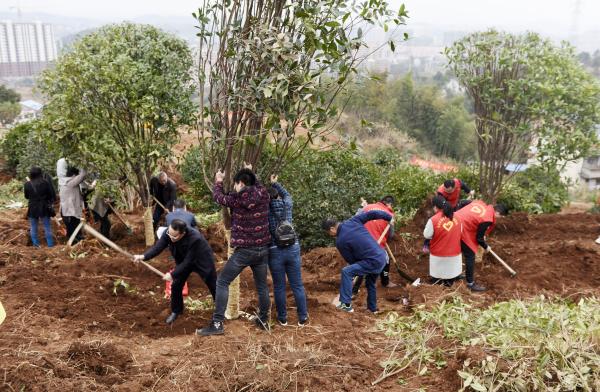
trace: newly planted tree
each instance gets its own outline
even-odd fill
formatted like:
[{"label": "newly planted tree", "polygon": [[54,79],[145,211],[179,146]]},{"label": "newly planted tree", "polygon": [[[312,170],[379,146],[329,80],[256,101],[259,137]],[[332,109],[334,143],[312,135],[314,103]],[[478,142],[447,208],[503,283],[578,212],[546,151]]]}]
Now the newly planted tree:
[{"label": "newly planted tree", "polygon": [[[267,0],[259,1],[241,0],[223,1],[205,0],[194,16],[198,20],[199,52],[198,78],[200,101],[200,115],[198,131],[202,160],[202,175],[208,186],[212,188],[213,176],[217,169],[224,169],[226,176],[225,186],[227,191],[232,176],[244,161],[250,163],[261,175],[267,175],[282,168],[286,162],[296,157],[309,145],[329,133],[340,112],[334,104],[336,97],[343,88],[350,75],[356,73],[358,65],[375,49],[366,47],[365,34],[372,27],[379,26],[387,32],[389,27],[401,26],[407,16],[404,6],[393,13],[387,1],[373,0],[363,2],[343,0]],[[270,160],[261,159],[262,151],[266,143],[272,143],[275,151]],[[391,39],[384,43],[394,49],[394,43]]]},{"label": "newly planted tree", "polygon": [[148,186],[150,177],[160,161],[170,156],[172,147],[178,140],[178,126],[190,124],[193,116],[191,72],[192,65],[191,54],[185,42],[152,26],[125,23],[106,26],[74,43],[71,51],[59,58],[54,68],[41,74],[40,88],[49,98],[44,110],[44,118],[48,125],[49,137],[55,138],[64,149],[66,155],[78,163],[82,163],[109,178],[114,178],[115,173],[128,179],[137,191],[144,205],[150,206]]},{"label": "newly planted tree", "polygon": [[446,52],[451,68],[473,101],[477,131],[480,177],[480,189],[484,197],[493,202],[502,189],[505,167],[508,162],[526,159],[528,150],[535,151],[536,158],[547,168],[554,168],[558,165],[585,156],[596,141],[595,127],[600,120],[600,87],[597,81],[581,67],[572,49],[566,45],[558,47],[534,33],[515,35],[491,31],[472,34],[454,43]]}]

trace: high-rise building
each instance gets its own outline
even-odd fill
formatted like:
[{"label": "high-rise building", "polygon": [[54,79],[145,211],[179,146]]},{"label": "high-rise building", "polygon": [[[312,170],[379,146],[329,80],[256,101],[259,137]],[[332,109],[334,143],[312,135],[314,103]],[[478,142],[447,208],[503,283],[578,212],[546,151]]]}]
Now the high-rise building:
[{"label": "high-rise building", "polygon": [[57,52],[52,25],[39,22],[26,23],[22,22],[2,21],[0,24],[0,77],[9,77],[32,76],[37,74],[57,58]]}]

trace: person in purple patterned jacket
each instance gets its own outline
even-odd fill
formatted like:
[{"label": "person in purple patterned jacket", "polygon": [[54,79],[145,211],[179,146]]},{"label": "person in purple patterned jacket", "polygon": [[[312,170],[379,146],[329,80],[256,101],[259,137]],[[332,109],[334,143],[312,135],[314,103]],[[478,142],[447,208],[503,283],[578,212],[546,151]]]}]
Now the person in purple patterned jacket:
[{"label": "person in purple patterned jacket", "polygon": [[252,269],[259,302],[259,316],[256,320],[257,326],[262,329],[269,329],[269,320],[270,300],[267,279],[269,248],[271,241],[268,218],[270,197],[266,188],[258,182],[256,176],[251,170],[251,166],[247,165],[234,176],[234,192],[225,195],[223,188],[224,173],[219,170],[215,176],[215,184],[213,188],[213,198],[218,204],[230,208],[232,220],[231,225],[231,245],[235,250],[221,271],[217,279],[215,302],[215,309],[211,323],[207,327],[195,330],[197,334],[202,336],[219,335],[224,333],[223,322],[228,300],[230,283],[248,266]]}]

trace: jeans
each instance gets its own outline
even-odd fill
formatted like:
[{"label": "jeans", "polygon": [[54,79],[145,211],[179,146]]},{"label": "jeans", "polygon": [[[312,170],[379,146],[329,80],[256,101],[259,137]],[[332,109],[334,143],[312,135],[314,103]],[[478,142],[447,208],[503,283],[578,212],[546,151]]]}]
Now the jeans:
[{"label": "jeans", "polygon": [[213,263],[211,267],[201,268],[194,266],[183,271],[181,275],[174,279],[171,285],[171,311],[178,314],[182,313],[184,309],[184,303],[182,294],[185,283],[192,272],[196,272],[200,276],[207,286],[214,300],[215,297],[217,274]]},{"label": "jeans", "polygon": [[50,222],[50,217],[43,217],[39,218],[29,218],[30,226],[30,234],[33,246],[38,247],[40,246],[38,238],[38,220],[41,219],[44,227],[45,236],[48,247],[53,247],[54,245],[53,235]]},{"label": "jeans", "polygon": [[[388,256],[388,260],[384,268],[380,274],[379,274],[381,281],[382,286],[387,287],[389,283],[389,279],[390,263],[389,258]],[[354,285],[353,284],[352,292],[354,295],[358,293],[360,287],[363,281],[363,276],[359,276],[355,278]]]},{"label": "jeans", "polygon": [[299,322],[308,319],[305,290],[302,282],[301,269],[300,245],[296,242],[295,244],[285,248],[280,248],[276,246],[272,246],[269,250],[269,266],[273,282],[274,290],[274,296],[277,312],[277,319],[283,322],[287,321],[286,296],[286,275],[295,300]]},{"label": "jeans", "polygon": [[158,224],[163,214],[164,210],[161,206],[157,204],[154,209],[153,214],[153,225],[155,229],[155,231],[158,226]]},{"label": "jeans", "polygon": [[269,291],[267,283],[268,258],[269,252],[268,247],[262,247],[236,248],[231,256],[221,271],[217,279],[215,305],[215,311],[213,315],[213,321],[218,322],[223,322],[228,301],[229,291],[229,286],[234,279],[247,267],[251,268],[253,273],[254,281],[258,296],[259,306],[259,317],[263,322],[267,322],[269,317],[270,304]]},{"label": "jeans", "polygon": [[346,266],[342,269],[341,276],[340,299],[341,303],[350,304],[351,302],[352,288],[352,281],[355,276],[366,276],[367,300],[367,308],[373,312],[377,310],[376,283],[377,277],[382,270],[384,266],[377,268],[370,267],[360,262]]},{"label": "jeans", "polygon": [[467,283],[473,283],[474,281],[475,258],[475,254],[465,243],[461,241],[461,249],[462,253],[465,263],[465,268],[466,270],[465,275]]}]

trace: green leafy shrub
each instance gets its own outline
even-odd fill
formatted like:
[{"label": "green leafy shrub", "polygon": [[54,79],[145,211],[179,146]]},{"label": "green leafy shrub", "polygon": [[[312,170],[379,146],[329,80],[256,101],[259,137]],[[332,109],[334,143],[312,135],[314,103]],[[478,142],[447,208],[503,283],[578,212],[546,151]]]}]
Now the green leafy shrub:
[{"label": "green leafy shrub", "polygon": [[346,219],[352,216],[360,205],[360,198],[363,197],[368,200],[375,200],[382,196],[382,176],[379,168],[355,151],[341,148],[324,151],[306,150],[301,157],[288,165],[280,176],[280,181],[292,195],[294,200],[294,222],[304,247],[308,248],[331,245],[331,239],[325,235],[320,226],[323,219],[330,217],[338,219]]},{"label": "green leafy shrub", "polygon": [[200,167],[205,164],[202,160],[200,147],[196,146],[191,146],[186,152],[179,166],[179,169],[184,180],[188,185],[190,190],[186,198],[186,201],[190,209],[209,215],[218,211],[220,207],[212,200],[212,192],[207,186],[202,176]]},{"label": "green leafy shrub", "polygon": [[8,168],[15,171],[19,163],[20,159],[24,154],[26,146],[26,142],[29,136],[33,131],[33,122],[26,122],[17,125],[9,130],[4,137],[0,145],[0,150]]},{"label": "green leafy shrub", "polygon": [[568,185],[561,179],[560,174],[557,169],[547,170],[539,166],[532,166],[523,172],[516,174],[512,180],[505,185],[497,201],[504,204],[512,211],[524,211],[530,213],[554,213],[559,211],[568,201]]}]

